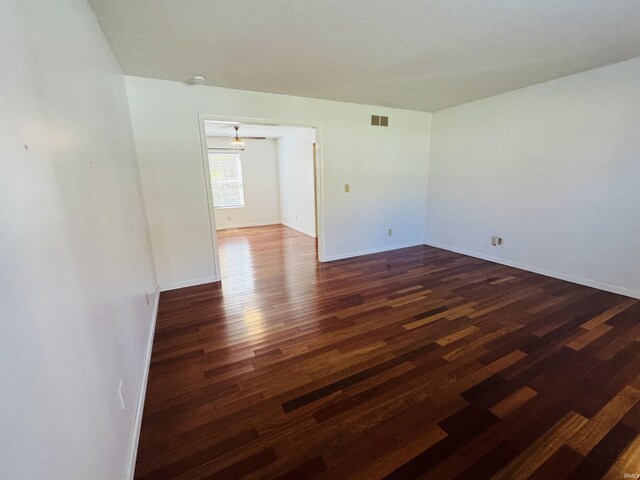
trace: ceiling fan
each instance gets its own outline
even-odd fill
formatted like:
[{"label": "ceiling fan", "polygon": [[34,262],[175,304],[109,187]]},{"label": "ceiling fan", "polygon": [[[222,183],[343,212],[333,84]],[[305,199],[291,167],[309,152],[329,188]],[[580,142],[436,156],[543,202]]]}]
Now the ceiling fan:
[{"label": "ceiling fan", "polygon": [[235,125],[233,128],[235,129],[235,134],[234,138],[230,143],[231,146],[237,147],[241,147],[245,145],[244,139],[245,140],[264,140],[267,138],[265,137],[239,137],[239,125]]},{"label": "ceiling fan", "polygon": [[235,133],[231,135],[221,135],[217,138],[232,138],[232,141],[229,143],[229,147],[210,147],[209,146],[208,150],[229,150],[230,147],[236,150],[244,151],[245,144],[244,140],[265,140],[267,137],[248,136],[250,137],[239,137],[239,131],[240,125],[233,125]]}]

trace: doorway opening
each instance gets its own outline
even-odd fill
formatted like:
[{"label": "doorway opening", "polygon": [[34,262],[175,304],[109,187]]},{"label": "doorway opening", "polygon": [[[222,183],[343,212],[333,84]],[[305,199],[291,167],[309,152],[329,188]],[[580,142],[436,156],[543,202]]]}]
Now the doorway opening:
[{"label": "doorway opening", "polygon": [[212,242],[216,278],[231,283],[241,283],[249,287],[257,274],[266,276],[266,267],[278,259],[282,264],[290,262],[292,257],[303,256],[305,260],[322,261],[323,234],[321,208],[321,165],[319,151],[319,128],[247,119],[233,119],[200,115],[200,126],[205,180],[207,189]]}]

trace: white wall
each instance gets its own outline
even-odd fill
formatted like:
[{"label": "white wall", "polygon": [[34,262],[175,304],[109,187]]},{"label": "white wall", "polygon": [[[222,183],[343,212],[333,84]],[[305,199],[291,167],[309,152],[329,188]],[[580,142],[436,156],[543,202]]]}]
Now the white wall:
[{"label": "white wall", "polygon": [[[215,209],[215,220],[217,229],[235,228],[262,225],[280,224],[280,212],[278,178],[278,169],[276,151],[276,140],[272,139],[264,140],[245,140],[245,146],[241,154],[241,163],[245,206],[241,208],[229,208]],[[208,146],[220,146],[220,141],[216,142],[208,137]]]},{"label": "white wall", "polygon": [[[428,243],[567,279],[638,297],[640,290],[640,59],[634,59],[434,113],[428,187],[426,239]],[[504,240],[504,247],[489,247],[490,235],[500,235]]]},{"label": "white wall", "polygon": [[[3,0],[0,5],[0,275],[0,478],[28,480],[123,479],[132,447],[136,406],[143,376],[155,300],[155,282],[123,78],[89,6],[82,0],[33,1]],[[124,410],[119,406],[118,383],[123,379]],[[150,306],[145,301],[145,291],[151,293]]]},{"label": "white wall", "polygon": [[280,190],[280,217],[283,224],[311,236],[316,237],[313,146],[315,142],[315,129],[304,128],[295,130],[282,136],[277,139],[277,161]]},{"label": "white wall", "polygon": [[[227,116],[236,119],[270,119],[282,124],[321,127],[318,135],[323,171],[324,219],[319,217],[320,231],[324,220],[325,237],[320,239],[323,259],[327,260],[369,252],[424,243],[427,163],[431,114],[427,113],[203,86],[199,87],[176,82],[136,77],[126,77],[133,127],[159,282],[163,288],[214,280],[214,268],[198,119],[198,114]],[[390,127],[371,127],[370,114],[389,115]],[[351,193],[343,192],[345,182],[351,185]],[[393,237],[387,236],[387,228],[393,228]]]}]

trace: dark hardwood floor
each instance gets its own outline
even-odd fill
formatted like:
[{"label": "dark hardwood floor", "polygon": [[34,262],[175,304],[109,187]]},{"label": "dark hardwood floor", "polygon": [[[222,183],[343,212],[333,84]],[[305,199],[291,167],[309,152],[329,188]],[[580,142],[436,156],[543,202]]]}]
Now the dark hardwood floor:
[{"label": "dark hardwood floor", "polygon": [[323,264],[316,263],[315,240],[282,226],[245,229],[218,235],[224,282],[162,293],[136,469],[136,479],[306,479],[523,478],[546,479],[624,479],[624,473],[640,473],[640,303],[636,300],[426,246],[421,246]]}]

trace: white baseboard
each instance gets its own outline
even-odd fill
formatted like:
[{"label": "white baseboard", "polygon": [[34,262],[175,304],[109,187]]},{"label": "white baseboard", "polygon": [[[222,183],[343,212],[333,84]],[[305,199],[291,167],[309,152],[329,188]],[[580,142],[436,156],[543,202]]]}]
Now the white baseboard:
[{"label": "white baseboard", "polygon": [[159,305],[160,293],[159,287],[156,292],[152,319],[146,353],[142,380],[139,391],[134,420],[134,428],[127,468],[124,475],[125,480],[133,480],[134,476],[138,446],[140,436],[147,384],[148,378],[157,318]]},{"label": "white baseboard", "polygon": [[217,226],[216,229],[218,231],[230,229],[241,228],[253,227],[260,226],[277,225],[281,223],[279,220],[272,220],[274,221],[259,222],[255,222],[251,223],[226,225],[222,226],[222,225]]},{"label": "white baseboard", "polygon": [[289,223],[283,222],[278,222],[285,226],[292,229],[311,237],[316,238],[316,236],[314,233]]},{"label": "white baseboard", "polygon": [[209,276],[211,277],[206,277],[195,279],[172,283],[160,285],[160,292],[171,290],[209,283],[220,281],[220,279],[214,276]]},{"label": "white baseboard", "polygon": [[535,273],[554,278],[598,289],[618,294],[640,299],[640,291],[635,291],[629,288],[612,285],[554,271],[506,259],[485,254],[431,241],[425,241],[426,245],[481,259]]},{"label": "white baseboard", "polygon": [[415,242],[410,242],[406,243],[368,249],[339,254],[329,255],[325,256],[323,261],[326,262],[361,256],[366,255],[383,252],[389,251],[421,245],[422,245],[422,242],[419,241]]}]

